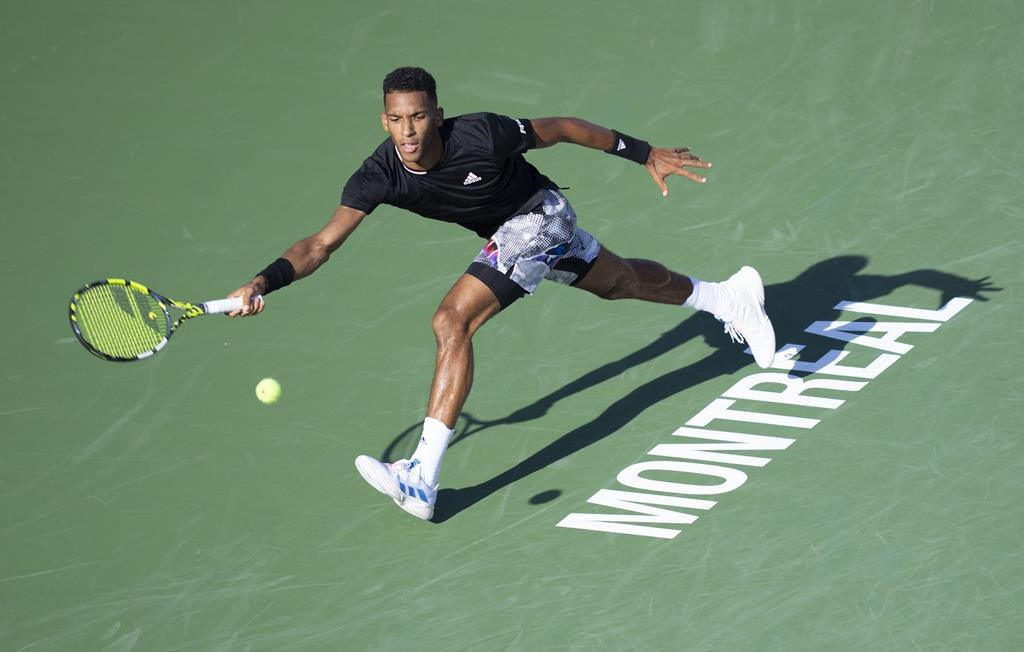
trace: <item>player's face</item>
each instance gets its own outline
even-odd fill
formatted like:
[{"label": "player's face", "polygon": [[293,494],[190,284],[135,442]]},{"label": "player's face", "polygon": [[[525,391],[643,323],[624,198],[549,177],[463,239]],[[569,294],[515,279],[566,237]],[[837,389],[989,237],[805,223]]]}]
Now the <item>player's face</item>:
[{"label": "player's face", "polygon": [[414,92],[393,92],[385,95],[385,109],[381,116],[383,127],[390,135],[404,163],[411,169],[427,170],[439,161],[443,152],[443,147],[439,130],[443,120],[443,110],[430,100],[424,91]]}]

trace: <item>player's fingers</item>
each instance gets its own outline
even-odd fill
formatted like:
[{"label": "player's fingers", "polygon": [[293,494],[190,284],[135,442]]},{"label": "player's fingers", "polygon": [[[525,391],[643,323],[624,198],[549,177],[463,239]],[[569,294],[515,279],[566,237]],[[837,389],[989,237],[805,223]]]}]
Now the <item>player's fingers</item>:
[{"label": "player's fingers", "polygon": [[712,164],[710,162],[706,162],[696,157],[695,159],[683,161],[681,165],[689,167],[697,167],[706,169],[712,167]]},{"label": "player's fingers", "polygon": [[690,161],[703,162],[702,158],[691,151],[689,147],[682,147],[671,150],[676,156],[677,159],[684,162],[683,164]]},{"label": "player's fingers", "polygon": [[663,197],[667,197],[669,193],[667,185],[665,182],[665,177],[656,171],[653,165],[649,165],[647,168],[652,178],[658,186],[662,193]]},{"label": "player's fingers", "polygon": [[706,183],[706,177],[698,175],[683,168],[681,168],[674,172],[678,175],[685,177],[693,181],[700,183]]},{"label": "player's fingers", "polygon": [[242,316],[250,316],[258,314],[259,310],[258,296],[250,296],[243,305],[242,310]]},{"label": "player's fingers", "polygon": [[261,295],[253,295],[250,291],[244,290],[239,290],[228,296],[242,298],[242,306],[237,310],[226,313],[230,317],[245,317],[254,314],[255,305],[257,300],[262,301]]}]

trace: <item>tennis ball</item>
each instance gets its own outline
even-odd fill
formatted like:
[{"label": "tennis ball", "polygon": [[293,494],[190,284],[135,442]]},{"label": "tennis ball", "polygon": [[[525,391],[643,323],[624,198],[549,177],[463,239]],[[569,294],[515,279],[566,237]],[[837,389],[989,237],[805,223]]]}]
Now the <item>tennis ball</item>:
[{"label": "tennis ball", "polygon": [[255,392],[257,397],[262,403],[270,405],[276,403],[281,396],[282,390],[280,383],[276,380],[272,378],[263,378],[256,386]]}]

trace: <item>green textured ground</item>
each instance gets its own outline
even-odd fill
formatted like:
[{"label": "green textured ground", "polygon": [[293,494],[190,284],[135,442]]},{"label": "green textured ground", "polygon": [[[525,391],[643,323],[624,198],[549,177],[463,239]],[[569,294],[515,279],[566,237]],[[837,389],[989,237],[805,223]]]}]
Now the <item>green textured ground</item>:
[{"label": "green textured ground", "polygon": [[[373,3],[7,2],[0,9],[0,192],[3,208],[0,267],[6,277],[0,405],[0,650],[275,650],[1015,650],[1024,648],[1024,603],[1020,345],[1024,70],[1024,6],[1017,2],[759,3],[445,2],[420,5],[386,0]],[[569,145],[530,154],[530,159],[568,191],[583,225],[619,254],[652,258],[704,279],[723,279],[745,262],[761,270],[780,343],[806,344],[801,362],[843,348],[851,365],[865,366],[882,351],[803,332],[815,321],[911,321],[834,310],[844,299],[935,310],[957,296],[976,299],[932,332],[900,333],[898,342],[914,345],[858,391],[812,391],[846,402],[830,410],[741,400],[734,407],[821,420],[809,430],[719,420],[708,427],[796,440],[762,467],[724,464],[748,475],[735,491],[698,497],[718,503],[665,539],[555,527],[572,513],[622,513],[586,502],[601,489],[626,490],[618,474],[657,459],[647,452],[758,370],[722,336],[710,316],[644,304],[608,304],[563,287],[545,286],[486,327],[477,338],[477,384],[446,462],[436,524],[411,519],[362,482],[351,463],[358,453],[399,458],[412,450],[433,366],[432,310],[482,244],[468,231],[381,208],[319,274],[271,297],[265,315],[245,322],[212,317],[189,324],[156,359],[132,365],[105,364],[77,347],[65,322],[66,299],[81,283],[108,276],[135,277],[172,296],[200,300],[224,295],[329,217],[346,178],[381,139],[379,79],[398,65],[422,65],[434,72],[447,115],[486,110],[518,116],[576,115],[667,146],[688,145],[716,165],[706,187],[677,181],[664,201],[642,168]],[[256,403],[252,387],[265,375],[279,378],[286,394],[274,408]],[[661,470],[645,476],[663,482],[716,484],[719,478]]]}]

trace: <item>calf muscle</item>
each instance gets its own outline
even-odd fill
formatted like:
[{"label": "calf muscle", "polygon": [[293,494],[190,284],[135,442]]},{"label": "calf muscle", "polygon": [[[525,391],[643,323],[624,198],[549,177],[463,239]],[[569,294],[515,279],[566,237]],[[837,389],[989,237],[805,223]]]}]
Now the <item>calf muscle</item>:
[{"label": "calf muscle", "polygon": [[623,259],[603,247],[591,270],[576,286],[602,298],[611,300],[630,299],[669,304],[681,304],[692,294],[693,286],[688,276],[674,272],[658,262],[644,259]]}]

